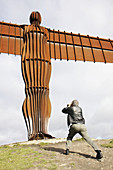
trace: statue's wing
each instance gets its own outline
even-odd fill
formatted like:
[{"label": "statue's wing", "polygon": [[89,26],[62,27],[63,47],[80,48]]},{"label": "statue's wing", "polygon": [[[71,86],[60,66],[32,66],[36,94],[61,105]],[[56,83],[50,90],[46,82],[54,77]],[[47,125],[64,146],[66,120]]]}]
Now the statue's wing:
[{"label": "statue's wing", "polygon": [[48,41],[48,45],[50,56],[51,58],[63,60],[65,59],[68,60],[80,60],[85,62],[86,61],[100,62],[109,63],[113,63],[113,40],[100,38],[98,37],[92,37],[88,35],[87,36],[83,35],[70,33],[52,30],[48,29],[49,34]]},{"label": "statue's wing", "polygon": [[0,22],[0,53],[5,53],[9,54],[20,55],[22,54],[23,38],[23,30],[21,25],[13,24],[4,22]]},{"label": "statue's wing", "polygon": [[[49,34],[48,41],[49,52],[50,58],[58,59],[63,60],[61,59],[72,60],[92,61],[95,62],[104,62],[113,63],[113,40],[108,39],[104,39],[97,37],[85,36],[83,35],[70,33],[58,31],[48,29]],[[0,22],[0,53],[6,53],[10,54],[21,55],[22,54],[23,40],[23,30],[21,25],[14,24],[2,22]]]}]

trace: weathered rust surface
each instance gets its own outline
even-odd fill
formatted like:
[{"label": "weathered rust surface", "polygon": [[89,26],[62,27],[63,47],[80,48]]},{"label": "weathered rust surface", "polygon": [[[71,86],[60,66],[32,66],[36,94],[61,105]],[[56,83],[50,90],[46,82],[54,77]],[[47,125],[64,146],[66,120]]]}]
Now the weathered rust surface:
[{"label": "weathered rust surface", "polygon": [[49,51],[51,58],[63,60],[61,59],[72,60],[78,61],[76,60],[85,61],[101,62],[108,63],[113,63],[113,40],[107,39],[103,39],[98,37],[94,37],[77,34],[63,32],[57,31],[52,30],[48,29],[49,33],[49,39],[48,41]]},{"label": "weathered rust surface", "polygon": [[51,62],[48,51],[47,42],[47,38],[48,34],[47,30],[39,25],[40,22],[36,24],[35,14],[37,15],[37,21],[38,19],[38,15],[37,13],[32,13],[30,18],[31,24],[32,25],[24,26],[23,29],[23,40],[22,61],[22,72],[25,84],[26,99],[25,100],[23,104],[23,112],[26,123],[26,124],[28,131],[28,136],[29,140],[39,138],[45,138],[46,136],[50,137],[51,136],[47,135],[48,121],[50,117],[51,111],[51,106],[49,96],[49,83],[51,72]]},{"label": "weathered rust surface", "polygon": [[[61,59],[69,60],[73,60],[77,61],[78,60],[83,61],[102,62],[109,63],[113,63],[113,40],[100,38],[98,37],[94,37],[77,34],[70,33],[58,31],[47,29],[45,28],[48,35],[47,38],[47,44],[50,58],[58,59],[63,60]],[[23,43],[23,26],[19,25],[2,22],[0,22],[0,52],[3,53],[13,54],[18,55],[22,55]]]},{"label": "weathered rust surface", "polygon": [[21,55],[22,54],[23,40],[23,30],[21,26],[19,25],[9,23],[1,22],[0,23],[0,53],[5,53],[17,55]]},{"label": "weathered rust surface", "polygon": [[51,59],[70,60],[90,61],[95,62],[113,63],[113,40],[107,39],[103,39],[98,37],[94,37],[71,33],[52,30],[44,27],[40,26],[41,20],[41,15],[37,12],[32,12],[30,16],[30,21],[31,25],[20,25],[2,22],[0,22],[0,53],[4,53],[17,55],[21,55],[22,74],[25,84],[25,91],[26,97],[23,104],[22,111],[23,109],[23,114],[28,132],[28,139],[30,140],[34,139],[51,138],[52,136],[48,134],[47,128],[48,126],[48,121],[50,117],[51,113],[51,105],[49,97],[49,82],[51,74]]}]

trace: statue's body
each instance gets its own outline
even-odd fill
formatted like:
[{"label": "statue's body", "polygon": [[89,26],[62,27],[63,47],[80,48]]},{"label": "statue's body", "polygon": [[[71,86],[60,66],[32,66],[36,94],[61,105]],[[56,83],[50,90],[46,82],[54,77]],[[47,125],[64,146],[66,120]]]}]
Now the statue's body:
[{"label": "statue's body", "polygon": [[51,106],[49,96],[49,83],[51,72],[51,62],[48,51],[47,42],[47,38],[48,34],[47,30],[43,27],[39,26],[40,20],[39,22],[40,17],[39,13],[32,13],[31,16],[31,25],[25,26],[23,27],[24,31],[24,42],[22,54],[22,72],[25,84],[25,86],[26,98],[23,104],[23,112],[28,130],[28,133],[29,139],[43,137],[44,134],[47,134],[48,120],[50,116],[51,110]]}]

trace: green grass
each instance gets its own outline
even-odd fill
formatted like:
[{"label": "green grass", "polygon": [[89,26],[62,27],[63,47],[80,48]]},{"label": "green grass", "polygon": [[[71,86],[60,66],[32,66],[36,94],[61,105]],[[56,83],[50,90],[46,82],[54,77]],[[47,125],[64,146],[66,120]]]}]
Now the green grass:
[{"label": "green grass", "polygon": [[79,138],[75,140],[73,140],[73,142],[80,141],[84,141],[84,138]]},{"label": "green grass", "polygon": [[73,167],[75,167],[75,163],[74,164],[73,162],[69,164]]},{"label": "green grass", "polygon": [[[48,164],[48,170],[49,168],[51,169],[55,169],[55,166],[54,162],[51,160],[46,160],[45,156],[47,155],[43,153],[43,154],[37,151],[36,151],[30,147],[28,146],[24,146],[16,145],[12,147],[6,146],[1,146],[0,149],[0,170],[15,170],[13,169],[20,170],[20,169],[22,170],[33,167],[46,167]],[[52,166],[53,164],[54,166]]]},{"label": "green grass", "polygon": [[47,146],[49,143],[42,142],[38,144],[41,146]]},{"label": "green grass", "polygon": [[113,139],[111,140],[110,141],[108,144],[103,144],[100,146],[108,148],[113,148]]},{"label": "green grass", "polygon": [[113,139],[109,142],[112,144],[113,144]]},{"label": "green grass", "polygon": [[52,163],[50,167],[49,166],[48,170],[56,170],[57,168],[56,164]]}]

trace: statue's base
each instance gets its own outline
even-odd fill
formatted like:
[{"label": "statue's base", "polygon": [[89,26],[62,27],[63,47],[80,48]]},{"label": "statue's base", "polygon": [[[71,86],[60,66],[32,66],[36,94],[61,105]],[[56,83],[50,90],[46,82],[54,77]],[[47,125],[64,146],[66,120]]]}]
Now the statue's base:
[{"label": "statue's base", "polygon": [[44,133],[42,132],[38,132],[40,133],[33,134],[30,136],[29,137],[28,141],[29,140],[37,140],[48,139],[52,139],[56,137],[54,137],[49,134]]}]

